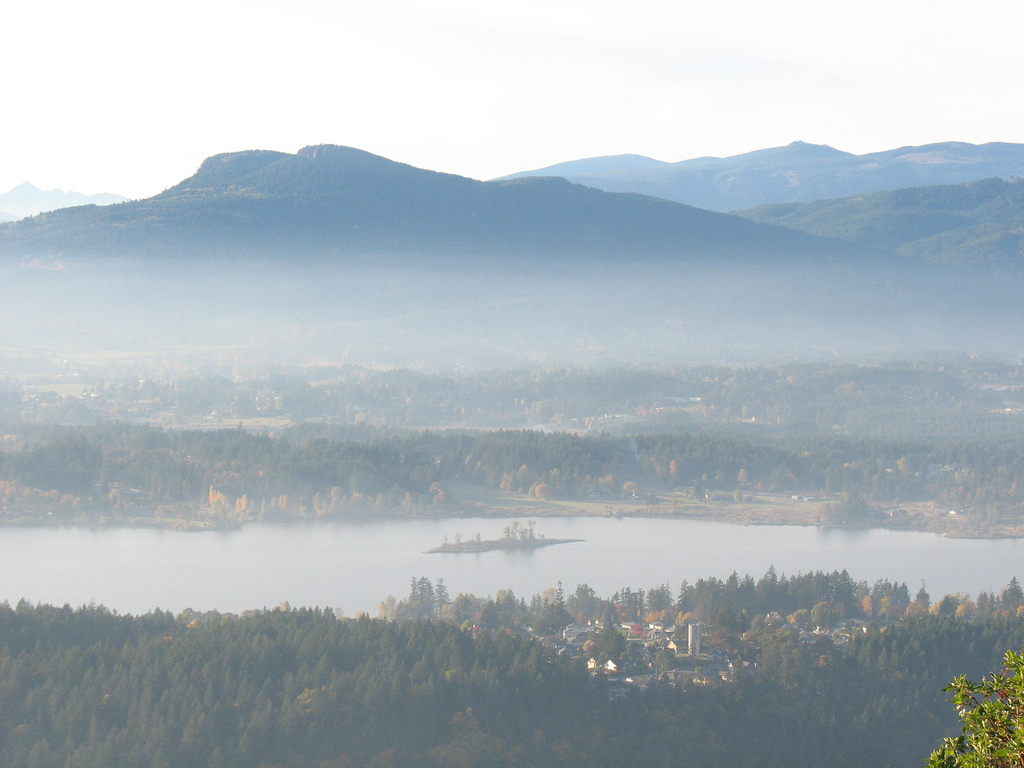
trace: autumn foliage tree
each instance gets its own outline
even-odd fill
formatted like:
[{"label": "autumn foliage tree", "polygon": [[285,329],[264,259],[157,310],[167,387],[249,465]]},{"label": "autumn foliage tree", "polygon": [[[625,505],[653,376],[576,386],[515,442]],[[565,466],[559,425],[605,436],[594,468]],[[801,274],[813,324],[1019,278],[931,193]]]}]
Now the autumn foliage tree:
[{"label": "autumn foliage tree", "polygon": [[945,690],[954,692],[953,701],[963,726],[960,736],[945,739],[942,746],[932,754],[928,764],[929,768],[1024,768],[1024,654],[1010,651],[1005,654],[1002,673],[993,675],[978,682],[969,681],[965,676],[958,677]]}]

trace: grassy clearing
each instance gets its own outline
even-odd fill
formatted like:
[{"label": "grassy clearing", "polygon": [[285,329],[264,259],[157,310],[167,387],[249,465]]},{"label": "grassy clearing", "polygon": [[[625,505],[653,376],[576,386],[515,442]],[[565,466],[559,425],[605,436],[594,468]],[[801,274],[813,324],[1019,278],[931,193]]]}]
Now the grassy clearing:
[{"label": "grassy clearing", "polygon": [[52,393],[61,396],[81,396],[85,394],[92,388],[90,385],[74,383],[54,383],[50,384],[30,384],[22,385],[22,389],[29,393]]},{"label": "grassy clearing", "polygon": [[[759,493],[751,500],[735,502],[730,494],[719,493],[715,499],[700,501],[678,494],[663,494],[648,500],[545,500],[473,486],[457,486],[452,489],[461,513],[488,517],[627,516],[705,520],[742,525],[821,525],[820,506],[825,499],[794,499],[788,494]],[[873,520],[866,527],[927,531],[958,538],[1024,538],[1024,525],[1008,522],[987,525],[963,516],[952,516],[943,510],[936,510],[931,502],[911,502],[898,505],[901,514]]]},{"label": "grassy clearing", "polygon": [[156,417],[138,421],[142,423],[177,430],[212,430],[231,429],[240,427],[247,430],[272,430],[285,428],[295,423],[292,419],[285,417],[220,418],[214,419],[203,418],[190,421],[170,421]]},{"label": "grassy clearing", "polygon": [[460,504],[487,515],[580,516],[639,516],[708,519],[745,524],[817,524],[820,501],[793,500],[788,495],[774,494],[759,494],[756,500],[745,502],[726,501],[724,493],[721,500],[698,501],[680,494],[669,494],[653,497],[649,503],[646,499],[594,500],[571,500],[543,499],[522,495],[515,495],[476,486],[460,485],[452,489]]}]

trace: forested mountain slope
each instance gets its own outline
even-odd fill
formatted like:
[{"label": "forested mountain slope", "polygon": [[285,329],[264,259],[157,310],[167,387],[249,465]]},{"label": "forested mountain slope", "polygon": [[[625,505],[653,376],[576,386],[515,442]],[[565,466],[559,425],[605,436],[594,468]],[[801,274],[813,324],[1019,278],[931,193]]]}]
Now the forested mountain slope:
[{"label": "forested mountain slope", "polygon": [[807,203],[793,203],[758,207],[739,213],[754,221],[784,226],[825,237],[842,239],[854,244],[890,249],[906,257],[926,259],[933,262],[1020,267],[1024,261],[1024,179],[1006,181],[995,177],[965,184],[922,187]]},{"label": "forested mountain slope", "polygon": [[494,258],[590,264],[597,260],[656,262],[728,256],[754,259],[782,254],[816,258],[833,251],[846,252],[846,246],[787,230],[643,196],[608,193],[552,178],[486,182],[419,169],[344,146],[307,147],[294,155],[264,151],[231,153],[208,158],[195,175],[151,198],[103,208],[88,206],[54,212],[0,227],[0,257],[138,256],[173,255],[193,258],[219,255],[266,256],[289,261],[317,258],[367,260],[402,265],[451,262],[472,265]]}]

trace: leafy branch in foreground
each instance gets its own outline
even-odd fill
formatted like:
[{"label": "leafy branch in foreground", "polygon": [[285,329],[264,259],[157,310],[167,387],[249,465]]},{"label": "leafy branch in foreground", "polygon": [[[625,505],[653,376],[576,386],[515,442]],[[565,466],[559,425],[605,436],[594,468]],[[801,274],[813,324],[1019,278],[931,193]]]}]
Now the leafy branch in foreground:
[{"label": "leafy branch in foreground", "polygon": [[969,681],[965,676],[959,676],[945,690],[955,692],[952,699],[963,725],[963,732],[957,737],[945,739],[942,747],[932,754],[928,764],[929,768],[1019,768],[1024,766],[1024,653],[1008,651],[1004,657],[1003,674],[995,674],[978,682]]}]

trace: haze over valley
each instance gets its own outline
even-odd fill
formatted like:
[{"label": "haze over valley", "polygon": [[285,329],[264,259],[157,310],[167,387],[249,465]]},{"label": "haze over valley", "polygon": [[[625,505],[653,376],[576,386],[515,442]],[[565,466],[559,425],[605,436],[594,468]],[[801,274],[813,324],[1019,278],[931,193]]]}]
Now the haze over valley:
[{"label": "haze over valley", "polygon": [[3,345],[14,358],[46,349],[60,356],[218,347],[243,356],[446,368],[541,364],[657,365],[707,361],[967,353],[1010,355],[1019,352],[1022,200],[1017,183],[994,180],[890,192],[782,209],[767,206],[728,216],[637,194],[610,193],[556,179],[529,178],[490,182],[425,171],[351,148],[320,146],[294,154],[252,151],[213,156],[191,177],[151,198],[102,207],[90,206],[54,211],[0,227],[6,314]]}]

